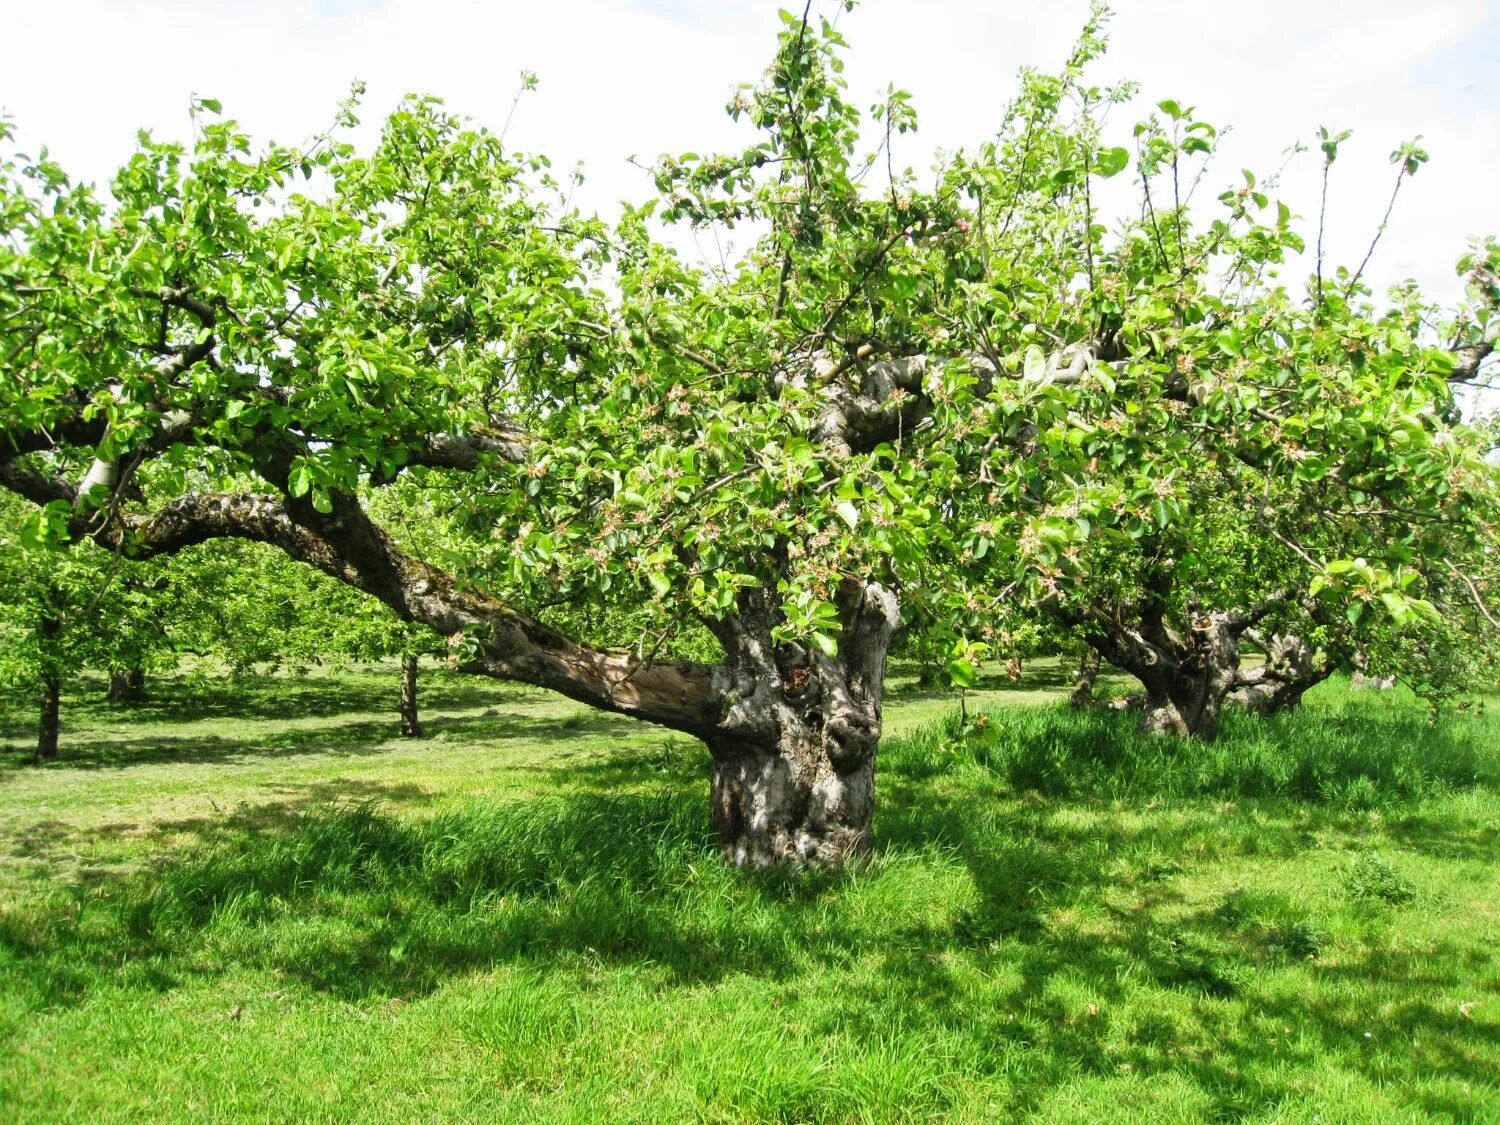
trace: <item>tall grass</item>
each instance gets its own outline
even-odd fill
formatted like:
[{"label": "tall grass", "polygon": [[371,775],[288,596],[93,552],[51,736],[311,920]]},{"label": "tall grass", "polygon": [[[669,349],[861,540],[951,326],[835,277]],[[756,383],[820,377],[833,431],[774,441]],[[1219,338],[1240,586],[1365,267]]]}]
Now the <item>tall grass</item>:
[{"label": "tall grass", "polygon": [[976,722],[947,719],[883,746],[876,849],[868,861],[839,872],[738,873],[719,862],[706,816],[700,750],[663,748],[631,788],[466,800],[430,815],[372,802],[316,804],[277,824],[242,823],[113,878],[16,894],[0,906],[0,1040],[0,1116],[18,1120],[241,1117],[605,1121],[1376,1120],[1445,1116],[1479,1121],[1500,1104],[1500,971],[1485,951],[1496,936],[1500,746],[1487,720],[1428,720],[1418,709],[1364,701],[1263,721],[1232,715],[1212,746],[1135,737],[1131,716],[1052,707],[1001,709]]},{"label": "tall grass", "polygon": [[1226,714],[1219,739],[1211,743],[1136,734],[1129,716],[1102,710],[1076,711],[1062,706],[991,709],[964,720],[954,714],[888,746],[883,752],[886,767],[910,778],[923,778],[971,765],[1001,778],[1011,789],[1051,795],[1146,799],[1193,796],[1279,798],[1366,807],[1500,781],[1490,728],[1463,715],[1430,716],[1418,707],[1378,703],[1312,708],[1264,718],[1237,711]]}]

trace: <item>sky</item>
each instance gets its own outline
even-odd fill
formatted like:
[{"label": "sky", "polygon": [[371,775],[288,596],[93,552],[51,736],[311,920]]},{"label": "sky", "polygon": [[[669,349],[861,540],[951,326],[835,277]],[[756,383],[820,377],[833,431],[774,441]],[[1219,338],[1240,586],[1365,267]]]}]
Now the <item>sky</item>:
[{"label": "sky", "polygon": [[[583,161],[587,177],[574,202],[609,215],[621,198],[644,199],[652,186],[630,157],[649,162],[662,152],[733,150],[749,139],[723,112],[737,82],[755,82],[773,53],[777,0],[48,0],[1,0],[0,110],[15,121],[24,152],[44,144],[78,178],[104,182],[132,150],[136,129],[148,125],[160,136],[187,136],[190,96],[212,96],[256,135],[295,144],[325,127],[354,78],[368,83],[364,117],[373,124],[406,92],[436,93],[457,111],[497,130],[507,119],[523,68],[538,73],[540,88],[522,99],[506,141],[550,156],[558,169]],[[1446,304],[1462,296],[1452,265],[1470,237],[1500,230],[1500,0],[1259,0],[1247,5],[1198,0],[1116,0],[1109,53],[1095,72],[1101,85],[1129,77],[1143,84],[1136,111],[1115,111],[1122,144],[1132,121],[1164,97],[1197,107],[1198,118],[1232,128],[1207,186],[1238,184],[1240,167],[1271,172],[1293,142],[1311,143],[1318,125],[1354,130],[1333,170],[1327,240],[1330,260],[1358,264],[1381,219],[1395,178],[1388,154],[1418,133],[1433,159],[1402,190],[1394,220],[1367,275],[1379,287],[1409,276]],[[925,171],[937,149],[972,147],[994,133],[1021,66],[1057,67],[1085,18],[1087,0],[865,0],[837,24],[851,45],[847,75],[856,103],[869,106],[889,82],[913,91],[922,129],[898,142],[897,161]],[[1315,151],[1292,166],[1279,194],[1300,214],[1316,222],[1319,166]],[[814,0],[814,10],[836,11],[830,0]]]}]

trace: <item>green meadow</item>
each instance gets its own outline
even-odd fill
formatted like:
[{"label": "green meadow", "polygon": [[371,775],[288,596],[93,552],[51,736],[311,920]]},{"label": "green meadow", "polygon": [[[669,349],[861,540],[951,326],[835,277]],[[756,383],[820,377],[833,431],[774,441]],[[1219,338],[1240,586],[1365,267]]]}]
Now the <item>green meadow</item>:
[{"label": "green meadow", "polygon": [[1338,682],[1315,690],[1302,712],[1267,720],[1234,713],[1213,745],[1136,738],[1128,714],[1069,711],[1059,669],[1042,661],[1015,687],[990,681],[963,701],[897,680],[888,706],[873,856],[839,873],[750,875],[720,864],[708,826],[706,752],[696,743],[527,689],[436,672],[424,675],[425,741],[395,738],[395,674],[384,667],[302,677],[165,679],[140,708],[109,707],[93,682],[67,696],[61,759],[41,767],[29,760],[30,700],[8,697],[0,726],[0,1118],[11,1122],[281,1120],[600,1122],[1168,1121],[1375,1122],[1500,1119],[1500,716],[1430,713],[1403,692],[1351,694]]}]

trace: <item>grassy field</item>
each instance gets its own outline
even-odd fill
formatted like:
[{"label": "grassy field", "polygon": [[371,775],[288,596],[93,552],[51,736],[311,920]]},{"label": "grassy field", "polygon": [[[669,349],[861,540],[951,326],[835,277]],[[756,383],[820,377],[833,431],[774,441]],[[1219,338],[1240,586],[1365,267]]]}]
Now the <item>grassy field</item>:
[{"label": "grassy field", "polygon": [[156,684],[151,703],[128,713],[100,703],[96,684],[66,699],[63,758],[42,768],[25,760],[33,719],[17,699],[0,714],[0,906],[0,1120],[902,1121],[1500,1121],[1500,718],[1428,717],[1407,698],[1318,689],[1303,714],[1269,722],[1233,714],[1211,748],[1135,739],[1127,715],[1073,713],[1055,704],[1061,677],[1040,665],[1020,687],[969,696],[994,710],[960,727],[951,698],[896,685],[882,754],[878,846],[868,865],[836,875],[749,877],[720,866],[708,835],[704,752],[696,744],[524,689],[435,674],[425,680],[427,741],[396,740],[394,672]]}]

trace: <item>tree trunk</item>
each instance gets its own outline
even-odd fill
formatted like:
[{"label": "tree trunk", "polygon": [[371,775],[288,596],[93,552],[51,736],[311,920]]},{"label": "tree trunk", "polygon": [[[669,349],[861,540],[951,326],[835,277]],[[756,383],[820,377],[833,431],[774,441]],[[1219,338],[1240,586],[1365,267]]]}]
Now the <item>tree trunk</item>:
[{"label": "tree trunk", "polygon": [[140,702],[144,697],[145,674],[143,669],[137,667],[124,671],[112,671],[109,676],[107,698],[110,703],[124,704]]},{"label": "tree trunk", "polygon": [[42,680],[37,749],[37,758],[45,760],[55,759],[58,754],[60,719],[60,682],[57,675],[49,672],[43,675]]},{"label": "tree trunk", "polygon": [[1236,687],[1229,701],[1255,714],[1270,715],[1298,708],[1306,691],[1313,684],[1294,681],[1265,680],[1257,683]]},{"label": "tree trunk", "polygon": [[1238,640],[1244,615],[1214,612],[1197,616],[1184,633],[1170,627],[1160,618],[1150,619],[1138,630],[1113,621],[1091,633],[1089,640],[1101,657],[1139,678],[1145,690],[1137,731],[1144,734],[1157,734],[1213,740],[1217,736],[1223,704],[1234,684],[1239,661]]},{"label": "tree trunk", "polygon": [[1091,647],[1085,647],[1080,657],[1073,690],[1070,697],[1070,703],[1073,708],[1081,710],[1091,707],[1096,701],[1094,695],[1095,684],[1101,667],[1101,659],[1098,652]]},{"label": "tree trunk", "polygon": [[1249,635],[1265,654],[1265,661],[1261,666],[1243,671],[1237,677],[1235,687],[1230,696],[1231,701],[1257,714],[1268,715],[1298,707],[1306,691],[1327,678],[1333,671],[1334,661],[1326,655],[1320,660],[1311,645],[1303,638],[1294,634],[1275,633],[1266,640],[1253,632]]},{"label": "tree trunk", "polygon": [[419,718],[418,703],[418,679],[419,663],[417,655],[403,654],[402,659],[401,694],[401,728],[403,736],[413,738],[423,738],[423,733]]},{"label": "tree trunk", "polygon": [[711,816],[725,859],[737,866],[760,868],[783,862],[838,866],[867,848],[874,807],[875,744],[866,736],[834,753],[816,721],[787,723],[774,747],[719,739],[712,744]]},{"label": "tree trunk", "polygon": [[1292,587],[1278,588],[1249,610],[1209,610],[1188,599],[1185,605],[1173,606],[1174,572],[1165,566],[1153,569],[1144,576],[1142,596],[1119,606],[1097,605],[1067,622],[1087,625],[1087,641],[1103,659],[1137,677],[1146,691],[1137,730],[1143,733],[1215,739],[1224,703],[1235,683],[1239,667],[1239,639],[1294,594]]},{"label": "tree trunk", "polygon": [[37,748],[37,759],[54,759],[58,756],[61,668],[60,640],[63,627],[62,619],[55,609],[60,597],[57,587],[49,586],[45,593],[44,609],[37,623],[37,637],[39,654],[41,658],[39,722]]},{"label": "tree trunk", "polygon": [[798,645],[768,646],[769,630],[748,611],[722,630],[735,672],[748,673],[742,692],[733,692],[719,732],[705,739],[712,753],[711,816],[726,861],[742,867],[761,868],[781,863],[837,866],[868,849],[875,801],[875,767],[881,728],[885,656],[898,619],[896,598],[876,584],[847,583],[839,598],[844,627],[835,656]]},{"label": "tree trunk", "polygon": [[1195,737],[1210,742],[1217,737],[1223,705],[1234,683],[1239,660],[1235,635],[1216,614],[1192,627],[1194,650],[1189,658],[1181,662],[1152,669],[1142,678],[1147,690],[1137,729],[1140,733]]}]

